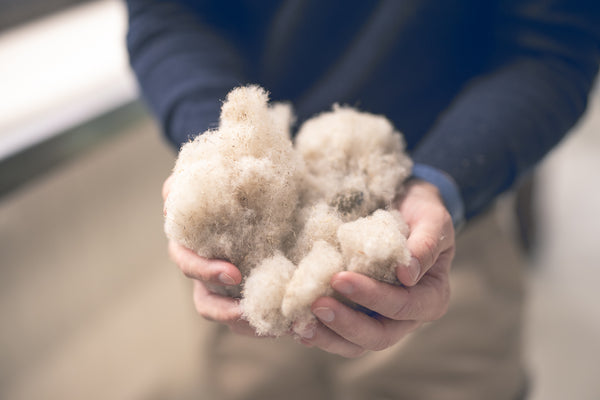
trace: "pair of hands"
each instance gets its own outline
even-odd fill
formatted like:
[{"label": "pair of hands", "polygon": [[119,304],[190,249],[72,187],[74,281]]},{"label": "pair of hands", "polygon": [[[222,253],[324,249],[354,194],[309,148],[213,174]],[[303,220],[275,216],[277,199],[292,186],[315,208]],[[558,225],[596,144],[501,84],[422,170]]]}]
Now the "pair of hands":
[{"label": "pair of hands", "polygon": [[[293,327],[294,333],[304,345],[314,347],[346,357],[357,357],[369,350],[383,350],[395,344],[423,323],[441,318],[447,310],[450,296],[449,271],[454,254],[455,242],[453,224],[436,187],[424,181],[414,180],[408,183],[407,190],[397,203],[397,207],[408,224],[410,229],[407,245],[413,257],[409,265],[398,265],[397,277],[404,286],[390,285],[353,272],[340,272],[332,277],[331,285],[335,291],[352,301],[378,313],[373,317],[348,307],[331,297],[321,297],[312,304],[311,308],[318,321],[314,326],[301,330]],[[232,264],[222,260],[207,259],[199,256],[192,251],[171,241],[169,245],[169,254],[180,270],[193,281],[193,299],[196,310],[204,318],[228,325],[234,333],[255,336],[255,331],[241,316],[239,300],[210,292],[205,285],[206,282],[219,285],[239,285],[242,280],[241,272]],[[169,195],[170,177],[163,186],[163,200]]]}]

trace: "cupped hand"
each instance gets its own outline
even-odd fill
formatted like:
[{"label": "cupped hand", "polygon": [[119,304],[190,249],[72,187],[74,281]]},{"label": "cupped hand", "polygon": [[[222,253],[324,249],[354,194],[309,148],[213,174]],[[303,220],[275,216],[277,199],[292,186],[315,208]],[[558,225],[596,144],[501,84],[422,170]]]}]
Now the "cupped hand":
[{"label": "cupped hand", "polygon": [[331,282],[333,289],[350,300],[373,311],[370,315],[353,309],[330,297],[322,297],[313,302],[311,309],[320,322],[313,326],[296,331],[302,343],[347,357],[357,357],[369,350],[383,350],[397,343],[409,333],[425,322],[436,320],[446,314],[450,296],[449,273],[455,249],[455,236],[451,218],[445,207],[436,187],[423,181],[412,180],[403,196],[396,205],[410,227],[407,245],[412,255],[410,264],[397,266],[397,276],[402,285],[390,285],[353,272],[342,272],[333,276]]},{"label": "cupped hand", "polygon": [[[191,250],[173,241],[169,241],[168,247],[169,255],[184,275],[191,279],[193,283],[193,302],[198,313],[206,319],[228,325],[233,332],[250,336],[256,336],[255,330],[243,319],[238,299],[216,293],[211,288],[222,286],[235,286],[240,284],[242,280],[241,272],[232,264],[224,260],[208,259],[200,256]],[[165,202],[169,193],[172,180],[172,175],[163,183],[162,195]]]}]

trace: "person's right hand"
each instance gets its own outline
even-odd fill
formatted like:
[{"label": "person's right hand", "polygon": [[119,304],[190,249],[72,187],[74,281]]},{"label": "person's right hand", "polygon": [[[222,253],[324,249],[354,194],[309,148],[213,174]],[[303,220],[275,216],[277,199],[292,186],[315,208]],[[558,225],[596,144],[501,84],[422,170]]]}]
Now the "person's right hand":
[{"label": "person's right hand", "polygon": [[[256,336],[255,330],[242,317],[238,299],[214,293],[208,288],[216,286],[235,286],[240,284],[242,280],[241,272],[232,264],[222,260],[208,259],[200,256],[191,250],[170,240],[168,246],[170,257],[184,274],[193,281],[193,302],[198,313],[206,319],[228,325],[236,333],[252,336]],[[172,175],[165,181],[162,191],[164,202],[169,194]]]}]

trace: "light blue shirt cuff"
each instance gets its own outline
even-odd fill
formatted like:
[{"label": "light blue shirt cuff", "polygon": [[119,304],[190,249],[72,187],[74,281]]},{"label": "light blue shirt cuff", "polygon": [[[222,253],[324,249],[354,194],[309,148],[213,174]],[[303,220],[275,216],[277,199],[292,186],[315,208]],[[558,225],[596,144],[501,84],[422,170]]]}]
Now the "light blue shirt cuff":
[{"label": "light blue shirt cuff", "polygon": [[430,166],[422,164],[414,164],[411,177],[428,182],[436,186],[439,190],[444,203],[450,215],[451,215],[454,227],[458,230],[463,224],[465,220],[465,207],[458,187],[454,180],[447,174],[440,170]]}]

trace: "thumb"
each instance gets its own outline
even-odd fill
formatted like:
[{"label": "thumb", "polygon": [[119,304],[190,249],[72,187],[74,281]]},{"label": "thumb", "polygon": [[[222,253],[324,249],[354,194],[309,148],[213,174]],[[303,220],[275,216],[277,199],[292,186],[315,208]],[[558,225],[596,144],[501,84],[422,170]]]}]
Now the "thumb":
[{"label": "thumb", "polygon": [[414,226],[407,240],[407,246],[412,256],[408,265],[398,267],[398,278],[405,286],[414,286],[426,272],[434,265],[440,254],[452,246],[451,234],[444,234],[445,229],[443,220],[429,219],[422,220]]},{"label": "thumb", "polygon": [[407,241],[407,247],[412,256],[408,265],[402,265],[397,268],[397,276],[401,283],[407,286],[414,286],[424,274],[432,267],[443,252],[454,246],[454,231],[451,217],[440,198],[435,192],[419,191],[415,190],[404,198],[400,210],[409,225],[410,231]]}]

